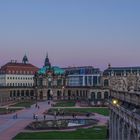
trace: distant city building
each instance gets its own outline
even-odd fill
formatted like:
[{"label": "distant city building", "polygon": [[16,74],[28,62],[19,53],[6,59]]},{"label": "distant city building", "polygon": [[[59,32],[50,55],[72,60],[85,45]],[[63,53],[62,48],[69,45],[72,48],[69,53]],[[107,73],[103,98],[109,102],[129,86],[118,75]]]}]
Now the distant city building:
[{"label": "distant city building", "polygon": [[101,71],[97,68],[95,68],[91,66],[85,66],[81,67],[72,67],[62,68],[65,70],[67,77],[67,86],[99,86],[101,83]]},{"label": "distant city building", "polygon": [[13,60],[4,65],[0,68],[0,86],[13,87],[29,87],[33,86],[34,82],[33,78],[35,73],[38,69],[37,67],[29,63],[28,64],[28,59],[26,55],[23,58],[22,63],[18,63],[18,62]]},{"label": "distant city building", "polygon": [[132,74],[136,74],[140,75],[140,67],[111,67],[111,65],[109,65],[109,66],[105,71],[104,69],[103,75],[106,76],[126,76],[131,73]]}]

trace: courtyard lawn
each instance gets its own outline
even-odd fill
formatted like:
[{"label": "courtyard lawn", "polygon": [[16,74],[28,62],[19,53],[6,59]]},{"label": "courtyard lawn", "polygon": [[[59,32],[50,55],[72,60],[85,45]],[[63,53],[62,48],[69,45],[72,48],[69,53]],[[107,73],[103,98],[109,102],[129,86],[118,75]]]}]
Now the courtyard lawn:
[{"label": "courtyard lawn", "polygon": [[75,101],[60,101],[62,102],[58,102],[53,106],[56,107],[71,107],[75,106]]},{"label": "courtyard lawn", "polygon": [[19,110],[20,110],[22,109],[16,108],[7,108],[9,109],[4,108],[0,108],[0,114],[9,114],[15,112]]},{"label": "courtyard lawn", "polygon": [[19,102],[13,105],[10,106],[14,107],[29,107],[37,102],[35,101],[26,101],[24,102]]},{"label": "courtyard lawn", "polygon": [[[64,110],[65,114],[67,114],[78,113],[76,114],[80,113],[78,114],[83,113],[88,113],[86,112],[91,113],[97,113],[105,116],[109,116],[109,109],[108,108],[96,107],[97,108],[93,107],[95,108],[60,108]],[[49,113],[53,112],[58,110],[58,108],[53,108],[55,109],[49,109],[48,112]]]},{"label": "courtyard lawn", "polygon": [[13,139],[13,140],[26,139],[34,140],[35,139],[58,139],[56,140],[61,139],[80,139],[78,140],[83,139],[101,139],[105,140],[107,135],[107,128],[104,126],[96,126],[96,127],[84,129],[77,129],[79,130],[68,132],[70,131],[65,132],[67,131],[59,132],[59,131],[43,132],[34,132],[20,133],[14,138]]}]

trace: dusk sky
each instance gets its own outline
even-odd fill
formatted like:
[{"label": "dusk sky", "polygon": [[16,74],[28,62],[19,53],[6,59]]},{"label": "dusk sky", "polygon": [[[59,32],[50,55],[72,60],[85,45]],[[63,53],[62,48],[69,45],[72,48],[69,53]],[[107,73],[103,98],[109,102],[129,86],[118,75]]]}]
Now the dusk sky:
[{"label": "dusk sky", "polygon": [[0,0],[0,66],[13,59],[21,61],[24,54],[26,53],[29,58],[30,63],[40,67],[43,65],[46,54],[48,51],[50,60],[53,65],[57,65],[62,67],[71,66],[78,66],[91,65],[103,69],[107,68],[108,63],[111,63],[112,66],[140,66],[140,0]]}]

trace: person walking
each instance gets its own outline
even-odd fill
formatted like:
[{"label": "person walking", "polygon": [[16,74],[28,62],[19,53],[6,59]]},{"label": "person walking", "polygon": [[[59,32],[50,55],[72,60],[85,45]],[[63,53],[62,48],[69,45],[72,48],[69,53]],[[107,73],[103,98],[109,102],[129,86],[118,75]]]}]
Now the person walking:
[{"label": "person walking", "polygon": [[36,116],[33,112],[33,118],[35,121],[36,117]]},{"label": "person walking", "polygon": [[40,108],[39,104],[38,106],[38,110]]},{"label": "person walking", "polygon": [[46,115],[44,113],[44,122],[46,119]]},{"label": "person walking", "polygon": [[36,121],[38,121],[38,115],[35,115]]},{"label": "person walking", "polygon": [[55,110],[54,114],[54,118],[56,121],[56,116],[57,114]]},{"label": "person walking", "polygon": [[74,112],[72,115],[73,118],[73,120],[75,116]]}]

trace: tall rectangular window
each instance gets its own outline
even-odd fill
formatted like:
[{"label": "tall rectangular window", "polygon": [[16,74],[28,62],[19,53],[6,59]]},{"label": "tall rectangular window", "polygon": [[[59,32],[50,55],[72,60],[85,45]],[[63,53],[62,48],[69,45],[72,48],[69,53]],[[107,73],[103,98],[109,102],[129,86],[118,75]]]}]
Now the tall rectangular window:
[{"label": "tall rectangular window", "polygon": [[97,76],[93,76],[93,85],[96,86],[97,84]]}]

